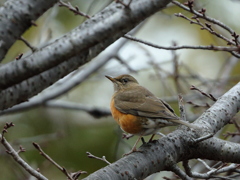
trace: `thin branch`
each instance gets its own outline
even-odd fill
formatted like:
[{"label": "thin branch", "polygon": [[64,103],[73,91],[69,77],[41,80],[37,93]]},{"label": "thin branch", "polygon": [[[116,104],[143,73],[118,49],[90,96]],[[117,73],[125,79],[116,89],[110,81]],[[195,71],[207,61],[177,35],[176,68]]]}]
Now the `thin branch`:
[{"label": "thin branch", "polygon": [[194,108],[199,107],[203,107],[207,108],[212,107],[207,103],[203,104],[205,105],[201,105],[191,102],[193,101],[187,101],[187,103],[193,105],[193,107],[196,107]]},{"label": "thin branch", "polygon": [[79,110],[87,112],[89,114],[95,118],[99,118],[112,115],[111,114],[111,112],[109,108],[98,107],[90,106],[89,106],[82,104],[70,102],[59,100],[51,100],[53,101],[49,101],[45,103],[44,102],[44,106],[54,108],[61,108],[75,110]]},{"label": "thin branch", "polygon": [[130,8],[130,3],[131,5],[132,0],[129,0],[128,4],[126,4],[123,2],[121,1],[123,0],[114,0],[117,2],[115,3],[120,3],[121,4],[126,8]]},{"label": "thin branch", "polygon": [[205,13],[206,11],[205,9],[205,12],[203,8],[200,12],[193,10],[191,7],[191,9],[183,4],[179,3],[181,2],[176,1],[172,1],[172,3],[187,11],[188,11],[194,14],[199,18],[205,19],[206,20],[221,27],[226,30],[231,34],[232,34],[236,31],[233,30],[228,26],[224,24],[218,20],[215,19],[208,16],[207,17]]},{"label": "thin branch", "polygon": [[55,162],[52,158],[45,153],[37,143],[33,143],[34,147],[38,150],[43,157],[44,157],[50,162],[54,165],[62,172],[66,175],[69,180],[74,180],[64,167],[62,167]]},{"label": "thin branch", "polygon": [[240,132],[225,132],[227,133],[223,134],[223,136],[225,139],[229,137],[230,136],[234,137],[235,136],[240,136]]},{"label": "thin branch", "polygon": [[203,164],[205,168],[209,169],[207,170],[212,170],[212,168],[203,160],[199,158],[197,160]]},{"label": "thin branch", "polygon": [[9,122],[5,123],[5,125],[3,129],[1,134],[2,136],[3,137],[5,136],[3,135],[9,131],[6,130],[14,126],[14,124],[12,122],[8,123]]},{"label": "thin branch", "polygon": [[118,55],[117,54],[114,58],[118,60],[119,62],[125,66],[126,66],[126,68],[130,71],[128,72],[136,73],[137,71],[132,68],[131,67],[128,63],[127,63]]},{"label": "thin branch", "polygon": [[226,172],[233,171],[240,166],[238,165],[240,164],[230,164],[229,166],[223,167],[221,166],[218,168],[217,169],[209,167],[209,166],[204,163],[205,167],[206,165],[208,170],[209,169],[210,170],[206,173],[201,173],[193,172],[191,171],[191,167],[189,166],[188,161],[183,161],[183,166],[185,169],[188,176],[195,178],[205,179],[214,178],[227,179],[231,179],[231,178],[219,176],[215,176],[215,175]]},{"label": "thin branch", "polygon": [[60,0],[59,3],[60,8],[61,6],[66,7],[71,11],[74,12],[75,15],[80,15],[89,19],[92,18],[90,16],[80,11],[78,7],[77,6],[73,7],[70,2],[66,3],[64,3],[64,2]]},{"label": "thin branch", "polygon": [[108,164],[109,166],[111,163],[109,161],[108,162],[105,156],[104,156],[101,158],[94,155],[89,152],[86,152],[86,153],[89,158],[93,158],[99,160],[100,160]]},{"label": "thin branch", "polygon": [[[224,51],[232,53],[232,51],[239,51],[240,49],[240,47],[236,47],[232,46],[231,47],[227,46],[213,46],[215,45],[201,46],[202,45],[198,46],[187,45],[177,46],[160,46],[144,40],[142,40],[138,38],[128,35],[124,35],[124,37],[130,40],[134,41],[150,46],[154,48],[160,49],[171,50],[189,49],[210,50],[215,51]],[[236,57],[240,57],[240,56],[238,53]]]},{"label": "thin branch", "polygon": [[[6,152],[10,155],[11,155],[14,160],[30,174],[40,180],[46,180],[48,179],[36,170],[34,169],[26,162],[19,156],[19,152],[24,152],[25,150],[24,148],[20,147],[20,150],[18,152],[14,150],[14,149],[7,141],[4,137],[4,131],[5,133],[8,132],[3,130],[2,134],[0,134],[0,140],[3,145],[6,149]],[[12,127],[12,125],[11,126],[7,126],[10,124],[5,124],[7,125],[3,128],[5,129],[5,127],[10,128],[8,127]],[[13,123],[9,123],[11,124]]]},{"label": "thin branch", "polygon": [[195,139],[193,140],[194,144],[201,142],[212,137],[213,137],[214,134],[208,134],[206,135],[201,137],[197,139]]},{"label": "thin branch", "polygon": [[19,40],[23,41],[27,47],[29,47],[32,51],[33,52],[37,50],[37,48],[31,45],[26,39],[21,36],[20,38],[19,36]]},{"label": "thin branch", "polygon": [[176,165],[174,165],[168,168],[177,175],[183,180],[189,180],[193,179],[191,178],[183,171]]},{"label": "thin branch", "polygon": [[[194,18],[196,21],[193,20],[187,17],[181,13],[175,13],[175,16],[183,18],[187,20],[192,24],[195,24],[201,26],[201,30],[206,30],[210,32],[212,34],[216,36],[221,39],[225,40],[228,44],[229,45],[235,45],[235,43],[230,39],[229,39],[221,34],[220,34],[213,30],[210,24],[206,23],[205,24],[205,25],[200,22],[199,20]],[[236,51],[239,51],[239,46],[238,48],[237,46],[238,50]]]},{"label": "thin branch", "polygon": [[19,60],[22,58],[23,54],[24,53],[21,53],[14,59]]},{"label": "thin branch", "polygon": [[192,85],[190,88],[190,90],[196,90],[202,94],[203,95],[207,97],[213,101],[217,101],[217,100],[212,94],[208,94],[204,92],[196,87]]},{"label": "thin branch", "polygon": [[[173,65],[173,69],[174,69],[173,73],[172,77],[173,76],[174,83],[177,91],[179,93],[183,93],[183,90],[181,86],[180,81],[179,62],[178,57],[176,53],[176,51],[172,51],[173,59],[172,57]],[[173,42],[173,46],[177,45],[175,44],[177,43]]]}]

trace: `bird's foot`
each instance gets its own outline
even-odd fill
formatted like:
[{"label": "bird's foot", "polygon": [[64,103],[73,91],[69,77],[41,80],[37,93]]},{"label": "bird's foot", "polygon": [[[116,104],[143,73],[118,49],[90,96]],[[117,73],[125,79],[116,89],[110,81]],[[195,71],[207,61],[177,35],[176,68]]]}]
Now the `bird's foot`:
[{"label": "bird's foot", "polygon": [[127,139],[127,140],[134,136],[135,135],[131,134],[122,133],[122,139]]},{"label": "bird's foot", "polygon": [[157,132],[156,134],[160,136],[165,137],[167,135],[162,134],[164,133]]},{"label": "bird's foot", "polygon": [[141,138],[142,144],[146,144],[146,142],[142,136]]},{"label": "bird's foot", "polygon": [[123,158],[124,157],[134,152],[144,152],[140,150],[138,150],[135,148],[133,148],[130,152],[123,154]]}]

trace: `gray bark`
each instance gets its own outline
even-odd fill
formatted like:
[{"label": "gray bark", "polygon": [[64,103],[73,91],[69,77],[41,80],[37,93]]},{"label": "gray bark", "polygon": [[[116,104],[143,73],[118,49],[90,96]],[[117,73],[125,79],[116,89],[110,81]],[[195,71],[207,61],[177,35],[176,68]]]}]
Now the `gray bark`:
[{"label": "gray bark", "polygon": [[3,7],[0,7],[0,63],[6,54],[9,49],[18,38],[31,26],[32,26],[32,22],[36,20],[39,17],[48,9],[54,5],[59,0],[44,0],[46,1],[40,0],[9,0],[5,2]]}]

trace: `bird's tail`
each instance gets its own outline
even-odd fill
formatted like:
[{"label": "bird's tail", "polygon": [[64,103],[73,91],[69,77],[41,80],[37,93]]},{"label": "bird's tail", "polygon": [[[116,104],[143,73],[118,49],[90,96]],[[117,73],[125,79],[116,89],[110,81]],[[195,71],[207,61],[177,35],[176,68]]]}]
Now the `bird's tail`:
[{"label": "bird's tail", "polygon": [[171,119],[171,121],[175,123],[184,125],[190,128],[196,129],[199,127],[193,124],[191,124],[186,121],[174,119]]}]

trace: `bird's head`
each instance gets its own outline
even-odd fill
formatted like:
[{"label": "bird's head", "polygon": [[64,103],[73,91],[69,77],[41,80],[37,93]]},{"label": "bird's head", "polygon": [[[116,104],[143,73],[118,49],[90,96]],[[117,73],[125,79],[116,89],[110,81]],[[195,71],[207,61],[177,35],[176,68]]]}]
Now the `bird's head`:
[{"label": "bird's head", "polygon": [[109,76],[106,76],[107,78],[113,82],[114,86],[114,90],[117,91],[122,90],[120,89],[125,89],[134,88],[137,84],[138,86],[138,81],[133,77],[131,75],[125,74],[123,75],[121,75],[114,78]]}]

